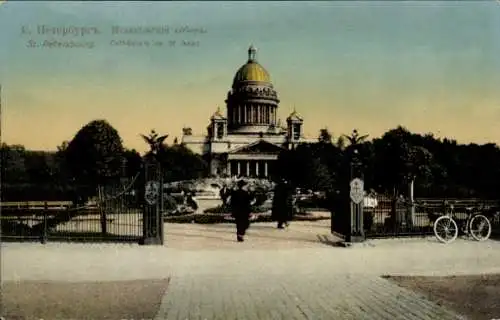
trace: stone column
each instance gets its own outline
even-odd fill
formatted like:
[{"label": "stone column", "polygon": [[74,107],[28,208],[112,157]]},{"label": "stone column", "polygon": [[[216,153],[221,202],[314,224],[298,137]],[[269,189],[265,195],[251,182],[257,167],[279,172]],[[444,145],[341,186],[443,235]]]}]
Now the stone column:
[{"label": "stone column", "polygon": [[259,174],[259,161],[256,161],[256,165],[255,167],[256,173],[256,177],[257,177],[261,176]]},{"label": "stone column", "polygon": [[264,163],[264,176],[267,177],[268,175],[268,163],[266,160]]},{"label": "stone column", "polygon": [[231,161],[227,160],[226,165],[226,174],[230,177],[232,175],[231,170]]},{"label": "stone column", "polygon": [[237,175],[240,176],[241,174],[241,161],[236,161],[237,165]]},{"label": "stone column", "polygon": [[250,161],[246,161],[246,176],[250,176]]}]

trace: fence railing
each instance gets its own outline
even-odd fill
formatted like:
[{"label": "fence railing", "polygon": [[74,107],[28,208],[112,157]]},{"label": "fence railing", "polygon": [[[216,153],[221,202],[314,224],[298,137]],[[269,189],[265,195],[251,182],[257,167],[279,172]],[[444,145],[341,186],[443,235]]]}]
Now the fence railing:
[{"label": "fence railing", "polygon": [[0,206],[2,210],[11,209],[43,209],[47,207],[52,209],[53,208],[61,208],[61,209],[73,206],[73,201],[21,201],[19,202],[0,202]]},{"label": "fence railing", "polygon": [[366,237],[390,237],[420,235],[427,235],[433,233],[433,224],[435,220],[449,210],[449,205],[453,203],[455,217],[460,220],[467,218],[467,208],[475,208],[491,214],[489,217],[492,224],[494,234],[500,233],[500,223],[498,214],[493,214],[497,211],[500,211],[500,200],[466,199],[417,199],[413,204],[402,199],[393,199],[383,196],[376,196],[376,207],[364,207],[364,224]]},{"label": "fence railing", "polygon": [[7,241],[11,240],[38,241],[44,242],[52,240],[91,241],[140,241],[143,235],[142,208],[135,208],[117,203],[102,203],[75,208],[67,202],[42,202],[43,206],[38,202],[20,203],[2,203],[0,220],[2,241]]}]

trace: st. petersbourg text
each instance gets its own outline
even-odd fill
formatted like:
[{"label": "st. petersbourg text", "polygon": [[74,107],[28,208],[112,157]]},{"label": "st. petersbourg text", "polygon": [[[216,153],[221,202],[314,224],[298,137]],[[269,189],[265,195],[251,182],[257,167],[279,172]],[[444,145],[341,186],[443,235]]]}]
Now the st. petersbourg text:
[{"label": "st. petersbourg text", "polygon": [[[71,36],[77,36],[94,35],[101,34],[100,30],[96,27],[92,27],[70,26],[62,26],[56,27],[48,25],[37,25],[37,33],[41,35],[48,35]],[[23,26],[23,33],[27,32]]]}]

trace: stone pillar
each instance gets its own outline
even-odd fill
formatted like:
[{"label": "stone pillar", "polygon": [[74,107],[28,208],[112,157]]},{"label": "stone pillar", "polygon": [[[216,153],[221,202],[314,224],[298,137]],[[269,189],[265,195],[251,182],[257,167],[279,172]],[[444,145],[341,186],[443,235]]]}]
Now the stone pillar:
[{"label": "stone pillar", "polygon": [[240,176],[241,174],[241,161],[236,160],[238,161],[236,161],[237,165],[237,175]]},{"label": "stone pillar", "polygon": [[268,161],[264,161],[264,176],[267,177],[268,175]]},{"label": "stone pillar", "polygon": [[246,176],[250,176],[250,161],[246,161]]},{"label": "stone pillar", "polygon": [[255,167],[256,173],[256,177],[260,177],[259,170],[259,161],[256,161],[256,165]]},{"label": "stone pillar", "polygon": [[231,170],[231,161],[227,160],[226,165],[226,173],[229,177],[230,176],[232,175]]}]

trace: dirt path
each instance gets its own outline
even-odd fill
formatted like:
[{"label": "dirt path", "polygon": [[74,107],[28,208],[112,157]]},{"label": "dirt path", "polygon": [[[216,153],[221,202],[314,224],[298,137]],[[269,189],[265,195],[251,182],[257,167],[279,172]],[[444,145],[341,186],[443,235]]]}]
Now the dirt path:
[{"label": "dirt path", "polygon": [[493,275],[463,276],[433,277],[387,277],[403,287],[417,291],[423,294],[429,299],[437,303],[448,307],[475,320],[481,320],[500,319],[500,273]]},{"label": "dirt path", "polygon": [[111,320],[128,319],[153,319],[160,305],[162,296],[167,288],[169,279],[149,280],[84,283],[50,282],[35,281],[7,282],[2,283],[2,304],[3,316],[7,319],[15,320],[19,319],[72,319],[76,320],[91,319],[107,319]]}]

